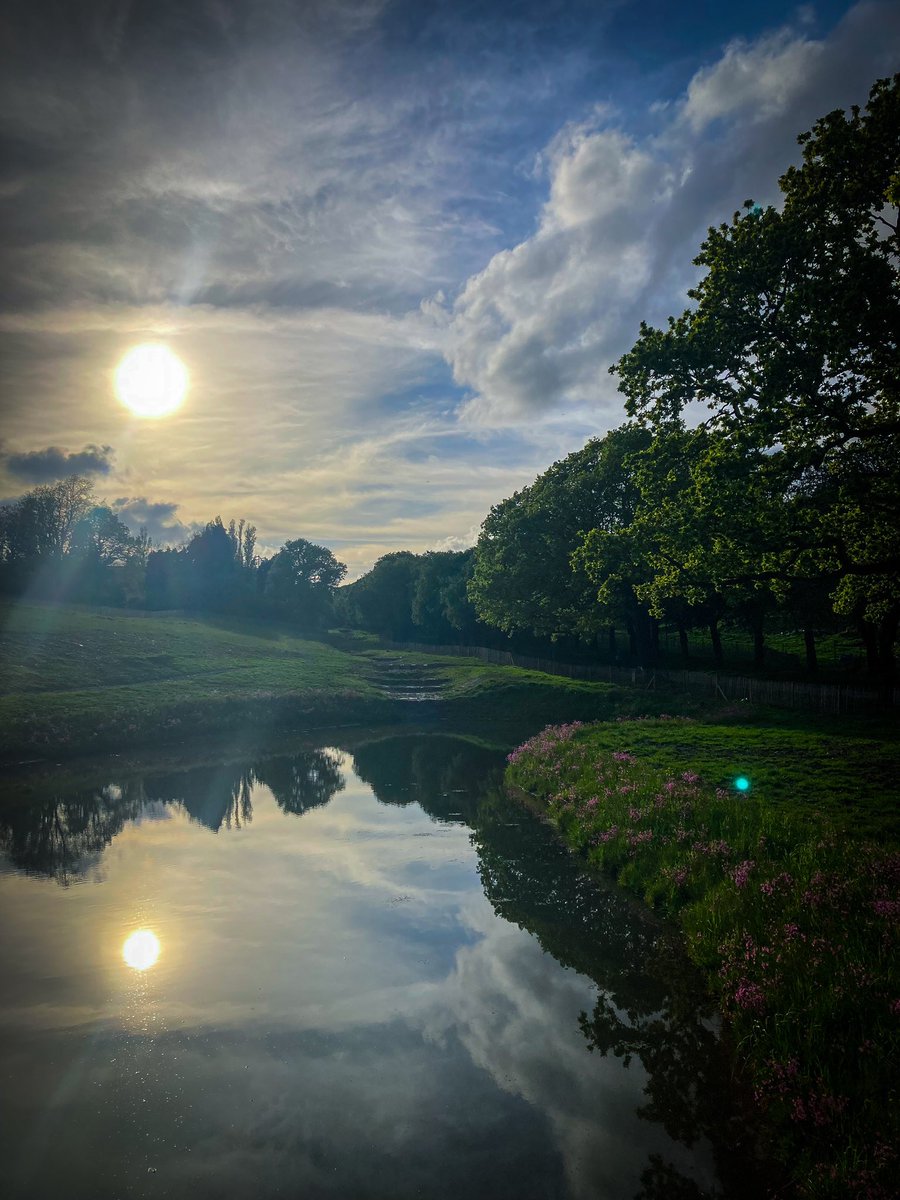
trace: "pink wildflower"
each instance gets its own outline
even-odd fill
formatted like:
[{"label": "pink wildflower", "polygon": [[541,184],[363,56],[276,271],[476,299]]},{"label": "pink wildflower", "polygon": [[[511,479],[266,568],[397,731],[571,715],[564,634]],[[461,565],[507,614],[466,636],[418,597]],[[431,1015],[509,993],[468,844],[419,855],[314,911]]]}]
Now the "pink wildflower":
[{"label": "pink wildflower", "polygon": [[732,874],[733,879],[737,888],[742,889],[747,885],[750,875],[756,865],[753,860],[746,860],[736,867]]}]

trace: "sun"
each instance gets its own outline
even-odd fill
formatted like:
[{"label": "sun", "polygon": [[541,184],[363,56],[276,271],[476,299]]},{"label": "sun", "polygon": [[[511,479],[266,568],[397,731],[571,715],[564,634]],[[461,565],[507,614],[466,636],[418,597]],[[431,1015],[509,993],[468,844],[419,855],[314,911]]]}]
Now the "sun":
[{"label": "sun", "polygon": [[188,383],[188,372],[181,360],[164,344],[146,343],[134,347],[125,354],[115,371],[115,388],[118,400],[137,416],[144,418],[159,418],[171,414],[180,406],[186,394]]},{"label": "sun", "polygon": [[125,962],[129,967],[139,971],[144,971],[155,965],[160,953],[160,941],[152,931],[145,929],[141,929],[131,934],[126,940],[122,948],[122,955]]}]

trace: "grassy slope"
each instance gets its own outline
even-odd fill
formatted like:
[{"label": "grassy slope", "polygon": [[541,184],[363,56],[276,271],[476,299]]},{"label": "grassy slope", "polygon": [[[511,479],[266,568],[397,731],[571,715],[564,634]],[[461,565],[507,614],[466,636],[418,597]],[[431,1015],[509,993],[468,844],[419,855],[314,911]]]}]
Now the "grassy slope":
[{"label": "grassy slope", "polygon": [[851,835],[900,841],[900,736],[895,725],[877,724],[864,718],[825,720],[814,714],[769,713],[749,721],[709,724],[644,721],[598,726],[591,730],[590,743],[598,756],[626,750],[670,777],[686,770],[696,771],[712,787],[729,788],[740,774],[752,780],[752,797],[770,809],[789,814],[792,820],[806,824],[818,824],[824,816],[837,828]]},{"label": "grassy slope", "polygon": [[389,720],[413,715],[411,706],[394,704],[377,685],[380,665],[397,658],[443,682],[442,718],[461,721],[510,719],[523,736],[551,720],[571,717],[596,718],[622,711],[652,712],[660,701],[620,689],[507,668],[488,667],[474,660],[373,651],[368,641],[352,653],[264,624],[165,615],[148,617],[75,608],[9,603],[0,606],[0,758],[61,756],[183,738],[217,730],[339,723],[349,720]]},{"label": "grassy slope", "polygon": [[144,617],[18,603],[0,610],[0,657],[5,692],[0,698],[0,753],[11,754],[30,750],[79,751],[123,738],[127,741],[147,740],[167,728],[182,736],[199,728],[227,725],[252,711],[269,720],[275,708],[290,706],[297,712],[337,702],[377,706],[378,696],[356,658],[330,647],[264,626],[231,627],[225,623],[170,616]]}]

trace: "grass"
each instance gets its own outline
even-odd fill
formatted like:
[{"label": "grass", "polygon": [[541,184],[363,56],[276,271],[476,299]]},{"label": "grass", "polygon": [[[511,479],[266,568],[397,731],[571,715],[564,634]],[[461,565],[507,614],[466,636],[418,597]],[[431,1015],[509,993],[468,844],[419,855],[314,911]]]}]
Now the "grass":
[{"label": "grass", "polygon": [[[741,1063],[770,1136],[770,1151],[784,1163],[797,1194],[820,1199],[889,1200],[897,1168],[896,1056],[900,1047],[900,854],[897,847],[897,737],[869,738],[859,722],[840,740],[794,716],[795,728],[748,724],[704,724],[681,718],[583,726],[576,722],[547,729],[510,754],[507,781],[542,799],[565,838],[620,882],[680,922],[691,958],[706,972],[729,1024]],[[750,793],[740,794],[732,784],[739,771],[755,781]]]},{"label": "grass", "polygon": [[749,713],[723,722],[721,714],[706,719],[716,723],[651,720],[601,726],[592,731],[591,742],[598,755],[626,750],[671,777],[689,769],[697,773],[713,788],[731,788],[736,778],[743,775],[750,780],[752,797],[772,813],[787,813],[794,824],[817,829],[825,817],[836,830],[854,837],[884,838],[900,842],[900,746],[895,725],[879,726],[864,718],[825,720],[806,714],[768,712],[749,717]]},{"label": "grass", "polygon": [[[360,721],[381,723],[429,714],[460,727],[489,720],[495,725],[509,721],[513,739],[573,713],[584,718],[607,717],[618,711],[645,711],[659,702],[622,689],[509,668],[487,667],[475,660],[375,651],[370,638],[344,639],[337,646],[301,637],[289,630],[265,623],[169,615],[151,616],[59,606],[7,602],[0,606],[0,759],[61,758],[222,732],[318,726]],[[394,700],[378,685],[386,659],[440,680],[443,699],[439,705],[408,705]]]},{"label": "grass", "polygon": [[246,723],[275,724],[310,713],[324,720],[339,718],[342,711],[387,714],[389,707],[355,656],[273,627],[170,616],[151,617],[19,603],[0,609],[0,659],[3,667],[4,693],[0,697],[0,754],[45,753],[78,753],[120,744],[134,744],[166,734],[173,737]]}]

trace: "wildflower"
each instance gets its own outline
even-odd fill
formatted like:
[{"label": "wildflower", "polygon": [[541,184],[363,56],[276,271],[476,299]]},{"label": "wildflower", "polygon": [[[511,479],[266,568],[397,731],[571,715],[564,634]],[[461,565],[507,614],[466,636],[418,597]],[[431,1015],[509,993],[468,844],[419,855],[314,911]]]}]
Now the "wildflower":
[{"label": "wildflower", "polygon": [[631,754],[624,751],[615,751],[612,756],[614,760],[621,763],[634,764],[638,760]]},{"label": "wildflower", "polygon": [[765,997],[762,988],[757,984],[743,980],[739,985],[734,994],[734,999],[739,1008],[752,1013],[761,1014],[765,1009]]},{"label": "wildflower", "polygon": [[751,860],[745,860],[732,872],[732,877],[738,889],[742,889],[747,885],[750,874],[755,867],[755,861]]},{"label": "wildflower", "polygon": [[787,890],[793,883],[793,877],[789,874],[785,872],[769,880],[763,882],[760,886],[760,891],[765,895],[770,897],[778,891]]}]

